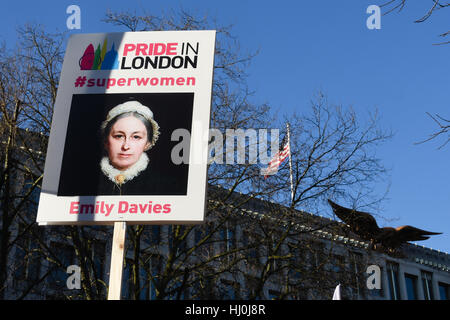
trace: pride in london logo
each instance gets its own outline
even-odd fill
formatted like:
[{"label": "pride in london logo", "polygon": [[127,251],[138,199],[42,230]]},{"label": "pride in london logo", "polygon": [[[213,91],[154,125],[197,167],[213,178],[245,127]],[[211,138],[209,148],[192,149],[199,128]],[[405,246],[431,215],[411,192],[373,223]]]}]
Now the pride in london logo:
[{"label": "pride in london logo", "polygon": [[97,47],[94,52],[94,47],[92,43],[88,45],[79,61],[80,70],[109,70],[118,69],[119,62],[118,59],[118,53],[115,48],[115,44],[113,42],[109,51],[107,51],[107,45],[108,47],[107,39],[105,39],[101,48],[99,43]]}]

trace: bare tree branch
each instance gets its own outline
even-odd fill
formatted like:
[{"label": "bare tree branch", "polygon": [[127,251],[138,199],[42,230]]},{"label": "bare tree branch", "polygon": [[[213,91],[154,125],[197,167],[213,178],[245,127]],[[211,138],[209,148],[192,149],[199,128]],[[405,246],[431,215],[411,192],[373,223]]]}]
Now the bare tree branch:
[{"label": "bare tree branch", "polygon": [[[422,141],[414,143],[417,144],[421,144],[432,140],[443,135],[450,133],[450,120],[443,117],[437,114],[433,116],[428,112],[426,112],[429,117],[437,124],[440,129],[437,131],[433,133],[426,139]],[[444,147],[448,144],[450,140],[450,136],[449,134],[446,141],[438,147],[438,149],[442,149]]]}]

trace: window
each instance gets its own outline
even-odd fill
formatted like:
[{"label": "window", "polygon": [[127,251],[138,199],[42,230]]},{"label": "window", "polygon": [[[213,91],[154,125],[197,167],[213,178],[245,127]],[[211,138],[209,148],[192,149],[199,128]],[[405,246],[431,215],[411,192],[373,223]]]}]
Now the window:
[{"label": "window", "polygon": [[73,247],[65,244],[56,242],[52,242],[51,247],[54,257],[59,263],[50,266],[51,268],[55,268],[50,274],[48,280],[51,287],[55,289],[59,289],[66,288],[66,282],[68,275],[66,272],[67,267],[75,264],[75,256]]},{"label": "window", "polygon": [[432,273],[423,271],[422,270],[421,274],[423,286],[424,295],[424,299],[427,300],[432,300],[434,299],[433,295],[432,282]]},{"label": "window", "polygon": [[173,248],[173,240],[174,236],[173,227],[174,226],[170,225],[169,224],[167,234],[168,240],[168,244],[169,250],[172,250]]},{"label": "window", "polygon": [[450,285],[445,283],[439,283],[438,286],[439,286],[440,300],[450,300],[449,293]]},{"label": "window", "polygon": [[[33,178],[27,175],[25,178],[23,189],[23,193],[24,197],[28,192],[30,192],[29,196],[25,199],[27,203],[26,207],[29,213],[34,213],[37,211],[37,207],[39,202],[40,192],[40,188],[37,186],[33,187],[34,182]],[[34,189],[32,191],[31,188],[33,188]]]},{"label": "window", "polygon": [[270,300],[274,300],[279,299],[280,295],[281,297],[281,292],[280,292],[276,290],[268,290],[268,299]]},{"label": "window", "polygon": [[157,285],[159,284],[159,280],[158,276],[161,272],[163,261],[163,257],[159,255],[152,255],[149,260],[149,274],[148,272],[147,276],[149,279],[149,296],[150,300],[155,300],[157,296]]},{"label": "window", "polygon": [[169,250],[174,250],[174,255],[182,254],[186,251],[187,245],[186,238],[183,238],[185,230],[185,227],[181,225],[169,225],[168,228],[168,244]]},{"label": "window", "polygon": [[288,278],[295,282],[301,281],[300,280],[302,276],[302,273],[305,269],[305,250],[304,248],[300,248],[293,244],[288,244],[289,248],[289,252],[291,255],[288,262],[291,267],[288,270]]},{"label": "window", "polygon": [[141,300],[149,300],[150,296],[149,284],[150,282],[148,275],[147,270],[141,266],[139,270],[140,275],[140,295],[139,295]]},{"label": "window", "polygon": [[235,238],[235,233],[232,226],[229,225],[229,223],[226,223],[220,231],[221,249],[223,251],[229,251],[236,247]]},{"label": "window", "polygon": [[257,262],[259,258],[258,245],[257,246],[258,241],[254,235],[247,230],[243,230],[243,241],[244,247],[248,248],[247,249],[247,261],[252,263]]},{"label": "window", "polygon": [[[382,289],[373,289],[369,290],[367,287],[367,280],[368,276],[366,272],[367,268],[367,262],[365,262],[361,253],[352,251],[350,253],[350,262],[351,280],[354,288],[353,293],[352,299],[366,299],[368,293],[372,296],[377,296],[377,297],[382,295]],[[368,264],[371,265],[371,263]]]},{"label": "window", "polygon": [[398,277],[398,264],[390,262],[387,262],[387,272],[389,287],[389,289],[391,300],[400,300],[399,286]]},{"label": "window", "polygon": [[221,279],[220,282],[219,290],[219,294],[221,299],[226,299],[230,300],[237,299],[238,297],[239,288],[239,284],[233,281],[228,280],[224,279]]},{"label": "window", "polygon": [[196,244],[201,241],[204,235],[204,230],[200,227],[202,226],[195,226],[194,229],[194,240],[195,244]]},{"label": "window", "polygon": [[152,245],[156,245],[160,243],[161,231],[161,227],[158,225],[155,225],[151,226],[151,238],[150,242]]},{"label": "window", "polygon": [[413,275],[405,274],[405,281],[407,293],[407,296],[408,300],[416,300],[417,298],[417,277]]},{"label": "window", "polygon": [[312,266],[316,271],[322,268],[322,265],[326,262],[327,258],[327,256],[325,253],[325,248],[323,243],[315,242],[313,242],[309,250],[310,259],[312,259],[312,263],[311,261]]},{"label": "window", "polygon": [[[149,288],[149,280],[146,268],[141,265],[137,266],[133,263],[135,261],[126,257],[122,280],[122,299],[132,300],[136,299],[143,300],[148,300],[150,295]],[[138,267],[139,272],[136,279],[134,279],[134,273],[136,267]]]},{"label": "window", "polygon": [[344,269],[345,271],[345,257],[341,255],[336,254],[332,254],[331,257],[331,269],[335,274],[343,272]]},{"label": "window", "polygon": [[186,299],[186,298],[189,294],[189,289],[186,285],[185,278],[189,277],[189,273],[185,273],[187,272],[186,270],[184,274],[179,277],[175,278],[169,290],[172,291],[167,295],[167,299],[174,300],[181,300]]},{"label": "window", "polygon": [[[37,254],[34,252],[37,247],[38,249],[38,244],[34,241],[30,235],[32,226],[31,227],[23,223],[19,223],[18,230],[19,235],[16,244],[15,261],[17,261],[17,267],[14,273],[14,279],[17,281],[24,280],[33,282],[39,280],[40,269],[41,263]],[[37,234],[39,233],[37,230],[32,231]]]},{"label": "window", "polygon": [[228,263],[232,262],[234,258],[234,254],[230,253],[236,246],[235,237],[235,233],[233,227],[227,221],[222,227],[219,231],[220,240],[219,247],[220,253],[225,255],[220,259],[224,261],[222,262],[226,262]]},{"label": "window", "polygon": [[127,300],[132,299],[135,287],[133,284],[132,269],[132,265],[133,261],[130,259],[126,258],[125,261],[122,279],[122,287],[121,291],[122,299],[126,299]]}]

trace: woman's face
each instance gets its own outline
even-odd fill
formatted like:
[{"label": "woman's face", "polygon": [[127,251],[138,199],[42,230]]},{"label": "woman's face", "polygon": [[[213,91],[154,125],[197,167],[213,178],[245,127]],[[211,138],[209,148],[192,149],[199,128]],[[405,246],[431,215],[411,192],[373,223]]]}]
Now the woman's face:
[{"label": "woman's face", "polygon": [[132,116],[128,116],[117,120],[112,126],[105,145],[111,164],[116,168],[120,170],[125,170],[137,162],[142,154],[150,145],[147,138],[147,131],[145,126],[142,121]]}]

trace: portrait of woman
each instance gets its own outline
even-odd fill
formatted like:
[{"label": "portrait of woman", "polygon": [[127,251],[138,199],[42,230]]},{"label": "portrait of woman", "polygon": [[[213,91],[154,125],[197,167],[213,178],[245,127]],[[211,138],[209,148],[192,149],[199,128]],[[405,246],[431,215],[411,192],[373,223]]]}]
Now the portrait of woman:
[{"label": "portrait of woman", "polygon": [[58,196],[95,196],[100,195],[115,196],[138,195],[186,195],[189,167],[189,163],[175,164],[171,158],[171,150],[180,142],[171,140],[172,132],[180,127],[191,131],[193,103],[193,93],[137,93],[133,94],[81,94],[73,96],[69,119],[59,182]]},{"label": "portrait of woman", "polygon": [[102,124],[101,129],[102,141],[105,153],[100,162],[100,167],[107,181],[102,182],[104,188],[108,189],[108,185],[110,185],[109,192],[122,194],[135,193],[139,187],[144,181],[138,178],[147,168],[149,164],[149,158],[146,152],[150,150],[157,142],[159,135],[159,128],[158,124],[153,117],[153,112],[146,106],[135,100],[126,102],[118,105],[109,111],[106,119]]}]

